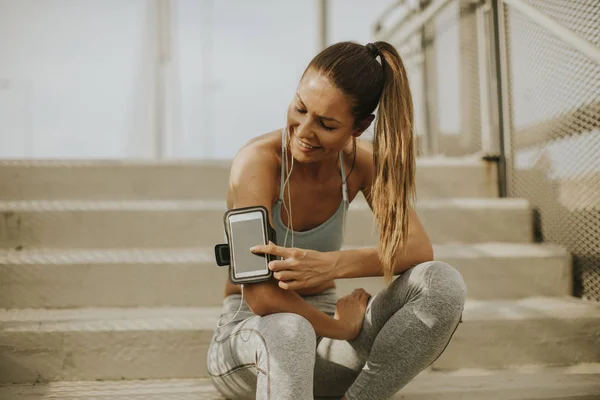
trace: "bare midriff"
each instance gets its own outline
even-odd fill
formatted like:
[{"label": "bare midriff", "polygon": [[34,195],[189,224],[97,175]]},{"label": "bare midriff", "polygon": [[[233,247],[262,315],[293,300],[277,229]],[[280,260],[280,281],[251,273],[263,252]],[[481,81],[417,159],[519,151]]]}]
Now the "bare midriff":
[{"label": "bare midriff", "polygon": [[[299,294],[304,296],[309,295],[313,295],[321,293],[328,289],[336,287],[335,282],[333,281],[329,281],[315,287],[307,288],[294,291]],[[241,294],[240,286],[232,284],[231,282],[227,282],[225,290],[225,295],[226,297],[233,294]]]}]

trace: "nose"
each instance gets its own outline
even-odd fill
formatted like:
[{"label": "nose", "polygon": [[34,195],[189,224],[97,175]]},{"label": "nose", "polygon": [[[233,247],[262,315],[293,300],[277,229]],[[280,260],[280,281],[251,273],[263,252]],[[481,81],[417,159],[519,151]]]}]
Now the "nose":
[{"label": "nose", "polygon": [[314,134],[311,129],[310,124],[311,123],[306,122],[302,122],[300,123],[299,123],[296,129],[296,136],[300,138],[308,139],[312,139],[314,136]]}]

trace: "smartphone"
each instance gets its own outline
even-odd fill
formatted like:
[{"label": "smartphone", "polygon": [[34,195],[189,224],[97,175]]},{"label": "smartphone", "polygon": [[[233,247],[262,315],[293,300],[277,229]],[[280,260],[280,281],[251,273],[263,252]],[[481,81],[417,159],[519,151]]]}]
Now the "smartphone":
[{"label": "smartphone", "polygon": [[257,245],[268,244],[268,236],[265,228],[266,224],[264,213],[259,211],[253,211],[236,214],[232,214],[228,216],[230,242],[233,270],[233,278],[237,280],[270,275],[268,264],[269,261],[265,255],[251,253],[250,248]]}]

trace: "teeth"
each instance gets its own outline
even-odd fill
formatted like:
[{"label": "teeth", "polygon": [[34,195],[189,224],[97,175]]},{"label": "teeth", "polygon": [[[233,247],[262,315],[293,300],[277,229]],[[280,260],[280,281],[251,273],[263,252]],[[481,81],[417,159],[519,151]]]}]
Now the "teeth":
[{"label": "teeth", "polygon": [[312,149],[315,147],[306,144],[301,141],[300,140],[296,138],[297,142],[303,147],[308,149]]}]

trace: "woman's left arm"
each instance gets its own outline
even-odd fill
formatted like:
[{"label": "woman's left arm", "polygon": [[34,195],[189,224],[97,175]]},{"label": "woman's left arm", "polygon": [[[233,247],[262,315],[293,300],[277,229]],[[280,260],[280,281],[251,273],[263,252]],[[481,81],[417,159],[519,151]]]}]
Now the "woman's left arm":
[{"label": "woman's left arm", "polygon": [[[284,248],[271,243],[265,246],[257,246],[251,250],[256,253],[266,253],[282,257],[284,259],[269,262],[269,268],[274,271],[274,276],[279,282],[279,288],[290,290],[295,290],[318,286],[322,283],[336,279],[376,276],[383,276],[383,268],[376,248],[349,249],[330,252],[320,252],[312,250]],[[431,244],[415,212],[411,210],[408,238],[404,247],[399,247],[395,271],[396,275],[420,263],[433,260],[433,252]]]},{"label": "woman's left arm", "polygon": [[[376,248],[361,248],[357,249],[342,250],[335,253],[334,279],[374,276],[382,276],[383,272],[382,265]],[[414,209],[411,209],[410,216],[408,237],[405,245],[398,248],[395,269],[395,274],[399,274],[414,266],[424,262],[433,260],[433,249],[430,241]]]}]

